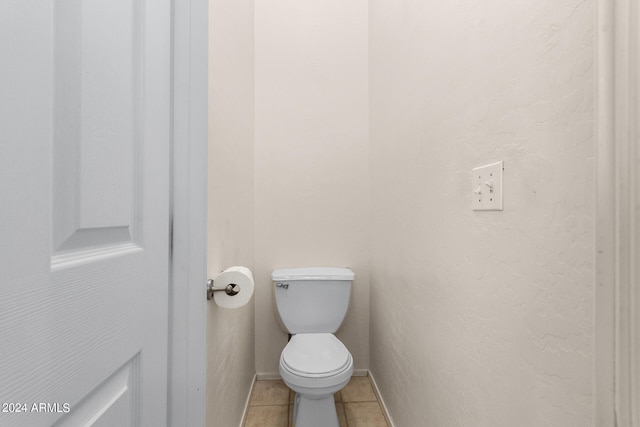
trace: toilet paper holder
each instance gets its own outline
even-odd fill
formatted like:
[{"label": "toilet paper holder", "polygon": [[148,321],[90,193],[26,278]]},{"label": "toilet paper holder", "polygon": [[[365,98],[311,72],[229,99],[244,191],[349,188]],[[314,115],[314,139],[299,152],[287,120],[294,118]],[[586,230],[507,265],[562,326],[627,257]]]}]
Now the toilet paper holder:
[{"label": "toilet paper holder", "polygon": [[223,288],[215,288],[213,279],[208,279],[207,284],[207,300],[213,299],[214,292],[220,291],[224,291],[227,295],[234,296],[240,292],[240,287],[236,284],[232,283]]}]

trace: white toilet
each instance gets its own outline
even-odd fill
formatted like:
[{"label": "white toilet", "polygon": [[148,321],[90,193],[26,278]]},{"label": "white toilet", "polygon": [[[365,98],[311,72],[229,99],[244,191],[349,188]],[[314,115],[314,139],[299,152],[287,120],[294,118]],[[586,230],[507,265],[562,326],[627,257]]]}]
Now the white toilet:
[{"label": "white toilet", "polygon": [[287,386],[296,392],[294,407],[294,427],[339,427],[333,394],[341,389],[348,383],[353,372],[353,360],[351,354],[341,341],[333,335],[340,326],[346,314],[349,303],[351,284],[355,273],[347,268],[295,268],[272,271],[272,279],[275,284],[275,296],[277,309],[282,320],[289,333],[293,335],[281,354],[279,368],[280,373]]}]

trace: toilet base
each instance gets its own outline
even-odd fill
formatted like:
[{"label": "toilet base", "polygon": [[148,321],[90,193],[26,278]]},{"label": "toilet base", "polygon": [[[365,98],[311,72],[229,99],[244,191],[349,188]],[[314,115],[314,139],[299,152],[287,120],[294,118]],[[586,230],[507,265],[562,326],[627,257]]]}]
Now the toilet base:
[{"label": "toilet base", "polygon": [[307,396],[296,393],[295,397],[293,418],[294,420],[294,427],[339,427],[339,422],[336,410],[334,398],[333,394],[319,398]]}]

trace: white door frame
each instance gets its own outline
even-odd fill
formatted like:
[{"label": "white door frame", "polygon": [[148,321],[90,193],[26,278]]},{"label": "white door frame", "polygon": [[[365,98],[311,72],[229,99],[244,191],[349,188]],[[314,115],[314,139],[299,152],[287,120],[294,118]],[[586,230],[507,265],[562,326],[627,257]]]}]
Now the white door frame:
[{"label": "white door frame", "polygon": [[206,322],[206,257],[207,173],[208,43],[208,0],[173,0],[173,52],[172,183],[172,228],[171,245],[172,249],[169,306],[169,355],[168,426],[204,427],[206,410]]},{"label": "white door frame", "polygon": [[638,143],[640,136],[640,96],[638,72],[640,72],[640,8],[636,0],[599,0],[597,4],[597,78],[596,229],[595,346],[595,426],[640,427],[640,326],[640,291],[637,287],[640,276],[637,272],[640,224],[639,197]]}]

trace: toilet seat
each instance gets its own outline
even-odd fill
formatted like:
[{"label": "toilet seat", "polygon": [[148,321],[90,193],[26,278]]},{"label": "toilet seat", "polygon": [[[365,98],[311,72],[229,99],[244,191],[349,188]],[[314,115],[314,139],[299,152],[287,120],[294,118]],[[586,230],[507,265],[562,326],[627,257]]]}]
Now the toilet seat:
[{"label": "toilet seat", "polygon": [[295,334],[280,355],[279,370],[282,378],[287,385],[297,393],[301,393],[309,395],[330,395],[344,387],[348,382],[353,372],[353,358],[342,342],[331,333]]},{"label": "toilet seat", "polygon": [[297,334],[293,336],[281,354],[281,366],[289,372],[297,376],[309,378],[324,378],[338,375],[351,367],[353,363],[351,355],[343,343],[330,333],[314,333],[312,334]]}]

